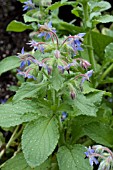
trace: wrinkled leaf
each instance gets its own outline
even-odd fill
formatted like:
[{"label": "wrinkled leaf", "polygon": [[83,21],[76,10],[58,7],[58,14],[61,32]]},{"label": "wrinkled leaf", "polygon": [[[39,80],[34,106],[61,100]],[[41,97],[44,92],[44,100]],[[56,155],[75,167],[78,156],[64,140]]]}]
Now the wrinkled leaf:
[{"label": "wrinkled leaf", "polygon": [[23,153],[18,153],[18,154],[7,161],[6,161],[1,170],[48,170],[48,168],[50,165],[50,161],[48,160],[43,163],[43,164],[38,167],[34,168],[34,169],[29,166],[26,161],[24,157]]},{"label": "wrinkled leaf", "polygon": [[96,116],[96,113],[98,109],[97,108],[94,104],[83,95],[79,93],[78,93],[75,100],[69,101],[67,102],[71,104],[73,108],[75,113],[77,116],[80,115],[95,116]]},{"label": "wrinkled leaf", "polygon": [[84,146],[80,145],[75,145],[73,146],[67,146],[69,147],[64,146],[60,147],[60,149],[58,151],[57,158],[58,160],[59,170],[87,170],[85,169],[90,170],[92,169],[88,161],[88,160],[85,159],[85,155],[84,153],[86,150]]},{"label": "wrinkled leaf", "polygon": [[[24,101],[26,100],[19,102],[16,104],[11,104],[13,103],[8,104],[0,105],[0,126],[4,127],[8,127],[18,125],[24,122],[26,122],[37,118],[38,114],[38,109],[39,108],[37,103],[35,102],[37,101]],[[29,112],[30,114],[28,114],[28,115],[24,117],[24,114]],[[33,114],[31,115],[31,113],[37,113],[37,114]]]},{"label": "wrinkled leaf", "polygon": [[35,84],[28,82],[24,83],[23,83],[21,87],[20,87],[14,96],[13,99],[14,102],[17,102],[25,98],[27,98],[32,97],[30,98],[34,97],[37,97],[38,96],[37,92],[43,88],[46,88],[46,82],[45,84],[43,83],[39,84]]},{"label": "wrinkled leaf", "polygon": [[57,144],[59,136],[57,123],[55,119],[53,118],[45,118],[43,117],[39,119],[28,124],[25,128],[23,132],[22,139],[22,147],[24,154],[25,158],[27,162],[31,167],[35,167],[38,166],[43,163],[54,150]]}]

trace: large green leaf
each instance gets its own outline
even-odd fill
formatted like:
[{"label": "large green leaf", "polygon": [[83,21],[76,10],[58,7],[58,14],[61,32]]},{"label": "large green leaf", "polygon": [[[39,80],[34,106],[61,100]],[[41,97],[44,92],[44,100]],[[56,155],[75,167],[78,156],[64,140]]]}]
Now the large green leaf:
[{"label": "large green leaf", "polygon": [[50,165],[50,161],[48,160],[38,167],[34,168],[31,168],[27,163],[24,157],[23,153],[18,153],[18,154],[7,161],[6,161],[1,170],[48,170],[48,168]]},{"label": "large green leaf", "polygon": [[37,92],[41,89],[46,87],[46,83],[44,84],[45,83],[35,84],[28,82],[24,83],[22,85],[16,93],[14,97],[13,96],[13,101],[16,102],[17,102],[25,98],[32,97],[37,97],[38,96]]},{"label": "large green leaf", "polygon": [[56,120],[52,117],[53,118],[47,118],[43,117],[39,119],[28,124],[25,128],[23,132],[22,139],[22,147],[25,158],[28,164],[32,167],[34,167],[38,166],[43,163],[54,150],[58,142],[59,135],[58,130],[58,128]]},{"label": "large green leaf", "polygon": [[[85,115],[81,115],[79,116],[78,116],[74,118],[73,117],[71,129],[72,129],[72,143],[76,143],[77,140],[81,137],[85,135],[84,128],[84,126],[90,123],[94,122],[98,122],[99,121],[98,117],[87,116]],[[76,128],[76,132],[75,134],[75,130]]]},{"label": "large green leaf", "polygon": [[93,46],[95,53],[95,55],[96,53],[100,60],[102,59],[103,62],[104,51],[105,47],[110,43],[113,42],[113,38],[109,36],[103,35],[99,33],[97,33],[93,31],[92,31],[91,35],[92,35]]},{"label": "large green leaf", "polygon": [[0,62],[0,75],[3,73],[15,68],[19,67],[20,63],[19,57],[18,59],[16,56],[11,56],[9,57],[8,57],[4,59]]},{"label": "large green leaf", "polygon": [[[0,126],[4,127],[8,127],[18,125],[22,123],[22,122],[26,122],[37,118],[38,114],[39,111],[38,110],[38,104],[34,101],[28,100],[30,101],[23,101],[19,102],[16,104],[11,104],[13,103],[8,104],[0,105]],[[26,113],[29,113],[27,116],[26,117]],[[35,114],[32,114],[30,113],[33,113]],[[35,113],[36,113],[37,113],[36,115]]]},{"label": "large green leaf", "polygon": [[84,129],[85,135],[89,136],[92,140],[96,141],[97,143],[105,145],[109,147],[113,147],[113,129],[111,129],[108,125],[97,122],[94,122],[89,124],[85,126],[84,125]]},{"label": "large green leaf", "polygon": [[75,112],[75,115],[78,115],[76,116],[80,115],[95,116],[96,116],[96,113],[98,109],[97,108],[97,107],[93,104],[94,103],[89,100],[83,95],[79,93],[78,93],[75,100],[69,101],[67,102],[71,104]]},{"label": "large green leaf", "polygon": [[30,25],[25,24],[21,22],[19,22],[15,20],[11,21],[7,27],[6,31],[7,30],[8,31],[21,32],[22,32],[28,29],[32,29],[32,26]]},{"label": "large green leaf", "polygon": [[86,150],[84,146],[80,145],[75,145],[73,146],[67,146],[69,147],[64,146],[60,147],[60,148],[57,155],[58,162],[59,166],[59,170],[90,170],[92,169],[88,161],[89,160],[83,159],[85,158],[85,154],[84,153]]}]

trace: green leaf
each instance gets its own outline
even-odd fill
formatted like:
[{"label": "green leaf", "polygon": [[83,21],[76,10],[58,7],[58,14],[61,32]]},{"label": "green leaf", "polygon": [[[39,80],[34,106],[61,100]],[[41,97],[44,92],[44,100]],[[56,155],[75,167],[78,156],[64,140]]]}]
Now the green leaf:
[{"label": "green leaf", "polygon": [[67,0],[63,0],[63,2],[56,2],[47,8],[47,10],[54,10],[62,6],[67,5],[76,5],[78,3],[76,2],[72,2],[74,1],[68,2],[65,1]]},{"label": "green leaf", "polygon": [[108,60],[113,61],[113,43],[110,43],[107,47],[106,45],[105,52],[105,56],[106,60]]},{"label": "green leaf", "polygon": [[105,1],[102,1],[98,2],[89,2],[90,6],[90,8],[91,10],[101,12],[106,10],[110,8],[111,8],[111,4],[109,2]]},{"label": "green leaf", "polygon": [[97,24],[98,23],[106,23],[113,22],[113,16],[111,15],[105,14],[107,15],[100,16],[96,19],[93,21]]},{"label": "green leaf", "polygon": [[34,84],[30,82],[25,82],[27,83],[23,83],[22,85],[16,93],[13,98],[13,101],[16,102],[17,102],[25,98],[33,97],[37,97],[38,96],[37,92],[43,88],[46,88],[47,83],[46,85],[46,83]]},{"label": "green leaf", "polygon": [[102,100],[103,94],[104,96],[104,91],[97,91],[99,92],[89,93],[87,96],[87,100],[88,98],[89,102],[94,103],[96,105],[100,105],[100,104]]},{"label": "green leaf", "polygon": [[39,22],[39,20],[35,18],[29,16],[25,14],[23,15],[25,23],[28,22]]},{"label": "green leaf", "polygon": [[85,97],[85,96],[80,93],[78,93],[75,100],[69,101],[67,102],[71,104],[73,108],[76,115],[76,116],[80,115],[95,116],[96,116],[96,113],[98,109],[97,108],[93,103],[94,102],[92,102]]},{"label": "green leaf", "polygon": [[38,167],[37,167],[33,169],[28,165],[24,157],[23,153],[18,153],[18,154],[7,161],[6,161],[1,170],[48,170],[48,168],[50,165],[50,161],[48,160]]},{"label": "green leaf", "polygon": [[60,149],[58,151],[57,158],[58,160],[59,170],[90,170],[92,169],[88,161],[88,160],[85,159],[85,155],[84,153],[86,150],[84,146],[80,145],[76,145],[72,146],[67,146],[69,147],[64,146],[60,147]]},{"label": "green leaf", "polygon": [[[90,123],[94,122],[98,122],[100,120],[96,117],[89,116],[83,115],[79,115],[81,116],[78,116],[74,118],[73,118],[71,126],[72,132],[72,139],[73,143],[77,143],[76,142],[79,138],[84,136],[85,134],[84,130],[84,126]],[[75,130],[76,128],[76,132],[75,134]]]},{"label": "green leaf", "polygon": [[25,158],[28,164],[32,167],[34,167],[38,166],[45,161],[48,157],[54,150],[58,142],[59,135],[58,130],[58,128],[56,120],[52,117],[53,118],[47,118],[43,117],[39,119],[28,124],[25,128],[23,132],[22,139],[22,147]]},{"label": "green leaf", "polygon": [[64,79],[59,72],[58,69],[55,68],[52,73],[51,83],[53,87],[53,89],[55,89],[57,91],[62,88]]},{"label": "green leaf", "polygon": [[91,36],[92,34],[92,39],[94,51],[97,56],[99,57],[99,61],[103,61],[104,51],[105,47],[110,43],[113,42],[113,38],[109,36],[103,35],[99,33],[97,33],[93,31],[92,30]]},{"label": "green leaf", "polygon": [[27,0],[18,0],[22,3],[26,1]]},{"label": "green leaf", "polygon": [[[38,116],[39,111],[38,110],[39,106],[38,108],[38,103],[35,103],[37,102],[32,100],[26,101],[28,100],[24,101],[26,100],[19,102],[18,103],[13,105],[12,103],[8,104],[0,105],[0,126],[4,127],[8,127],[18,125],[24,122],[26,122],[37,118]],[[23,115],[29,112],[30,114],[24,117]],[[31,113],[38,113],[34,115],[32,114],[31,116]]]},{"label": "green leaf", "polygon": [[11,21],[7,27],[6,31],[11,31],[18,32],[22,32],[28,29],[32,29],[32,26],[31,25],[27,25],[21,22],[19,22],[15,20],[14,20],[12,21]]},{"label": "green leaf", "polygon": [[59,24],[59,25],[61,28],[60,29],[62,30],[66,30],[74,34],[79,33],[84,31],[83,28],[76,26],[75,26],[72,24],[65,22],[61,21]]},{"label": "green leaf", "polygon": [[3,73],[15,68],[19,67],[20,63],[20,59],[15,56],[11,56],[9,57],[8,57],[4,59],[0,62],[0,75]]},{"label": "green leaf", "polygon": [[109,147],[113,147],[113,136],[112,138],[113,134],[113,129],[111,129],[108,125],[97,122],[94,122],[89,124],[85,126],[84,125],[84,129],[85,135],[89,136],[92,140],[96,141],[97,143],[105,145]]}]

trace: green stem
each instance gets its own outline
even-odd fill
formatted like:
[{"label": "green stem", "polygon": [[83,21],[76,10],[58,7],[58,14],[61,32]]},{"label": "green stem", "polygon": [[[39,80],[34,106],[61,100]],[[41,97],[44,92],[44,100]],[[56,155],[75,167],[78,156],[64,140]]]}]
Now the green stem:
[{"label": "green stem", "polygon": [[92,42],[91,31],[89,31],[87,37],[87,44],[91,46],[88,48],[89,60],[92,66],[92,68],[95,72],[96,70],[96,64],[94,56]]},{"label": "green stem", "polygon": [[[15,136],[19,128],[19,126],[17,126],[14,131],[11,137],[6,145],[6,148],[7,150],[15,139]],[[0,153],[0,158],[4,155],[5,151],[6,150],[2,150]]]},{"label": "green stem", "polygon": [[64,132],[62,123],[60,117],[59,118],[59,123],[60,135],[59,146],[61,146],[65,143]]},{"label": "green stem", "polygon": [[89,19],[88,9],[88,5],[87,2],[83,2],[83,18],[84,16],[83,20],[83,24],[85,29],[87,29],[87,22]]},{"label": "green stem", "polygon": [[88,24],[89,20],[89,17],[88,6],[87,2],[83,2],[83,12],[84,16],[83,23],[85,29],[87,33],[86,42],[89,47],[88,48],[89,60],[92,66],[92,68],[95,72],[96,70],[96,64],[93,51],[92,40],[91,32],[91,28],[89,28],[87,24]]},{"label": "green stem", "polygon": [[113,68],[113,62],[105,71],[102,75],[100,79],[100,83],[107,75],[108,73],[109,75],[109,73]]}]

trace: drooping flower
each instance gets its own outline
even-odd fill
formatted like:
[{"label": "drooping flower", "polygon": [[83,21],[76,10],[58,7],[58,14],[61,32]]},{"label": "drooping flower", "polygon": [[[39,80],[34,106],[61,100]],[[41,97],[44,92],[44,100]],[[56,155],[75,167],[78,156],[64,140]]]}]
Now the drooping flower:
[{"label": "drooping flower", "polygon": [[[39,38],[44,37],[45,37],[46,41],[47,39],[48,41],[49,37],[50,39],[53,34],[54,33],[57,31],[56,30],[52,28],[52,23],[51,20],[48,24],[46,23],[43,25],[38,24],[40,34],[38,36]],[[53,32],[53,33],[52,33],[52,32]]]},{"label": "drooping flower", "polygon": [[27,64],[29,67],[30,63],[31,65],[32,59],[29,55],[29,54],[24,52],[24,46],[21,51],[22,52],[18,54],[20,55],[16,56],[19,57],[21,61],[20,68],[22,68]]},{"label": "drooping flower", "polygon": [[89,146],[89,148],[87,148],[87,152],[84,152],[87,158],[89,158],[90,165],[93,166],[94,162],[96,165],[99,163],[98,161],[95,157],[95,156],[92,155],[95,153],[95,150],[93,149]]},{"label": "drooping flower", "polygon": [[86,34],[85,33],[81,33],[79,34],[78,34],[74,36],[69,36],[64,42],[64,44],[67,40],[68,41],[68,45],[71,46],[76,56],[78,50],[79,51],[83,51],[83,48],[81,47],[83,39],[82,37]]},{"label": "drooping flower", "polygon": [[26,5],[23,5],[23,11],[28,10],[34,9],[35,8],[35,4],[31,1],[33,0],[29,0],[25,2],[22,2]]},{"label": "drooping flower", "polygon": [[25,72],[20,70],[16,70],[19,72],[16,74],[21,75],[25,78],[32,79],[36,80],[36,79],[33,75],[29,74],[29,72],[30,70],[25,71]]},{"label": "drooping flower", "polygon": [[37,50],[38,50],[42,53],[44,54],[45,47],[44,46],[45,42],[37,42],[33,40],[28,43],[27,44],[31,46],[29,47],[34,47],[35,52]]},{"label": "drooping flower", "polygon": [[83,76],[82,74],[83,77],[81,81],[81,84],[83,84],[85,80],[88,80],[89,82],[89,79],[92,75],[93,74],[93,70],[89,70],[91,71],[87,71],[87,74],[86,72]]}]

